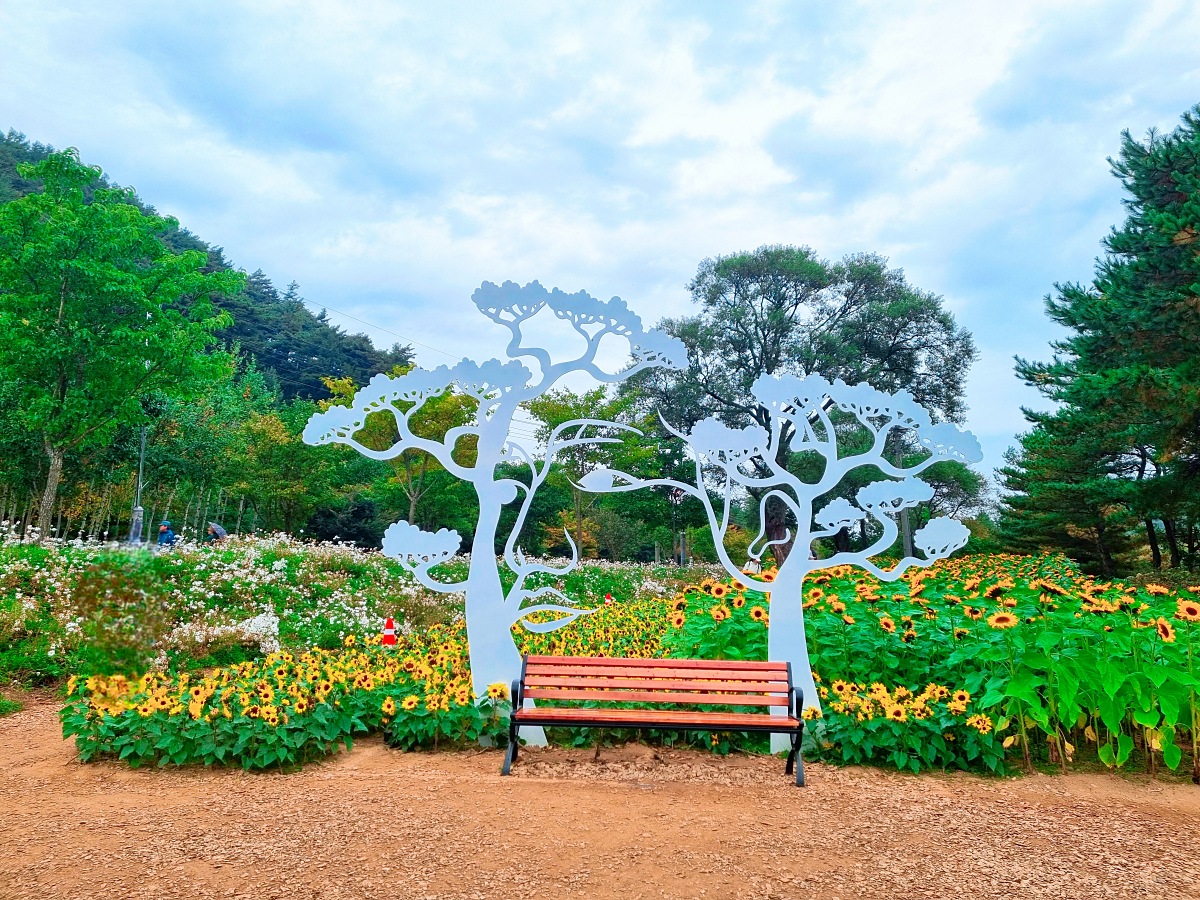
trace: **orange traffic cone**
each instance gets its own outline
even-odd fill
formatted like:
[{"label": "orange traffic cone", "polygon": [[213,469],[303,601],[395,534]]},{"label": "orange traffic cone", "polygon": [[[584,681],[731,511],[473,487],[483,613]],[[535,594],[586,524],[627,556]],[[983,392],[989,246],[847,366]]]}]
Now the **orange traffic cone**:
[{"label": "orange traffic cone", "polygon": [[397,641],[394,622],[392,617],[388,617],[385,622],[381,642],[382,645],[396,645]]}]

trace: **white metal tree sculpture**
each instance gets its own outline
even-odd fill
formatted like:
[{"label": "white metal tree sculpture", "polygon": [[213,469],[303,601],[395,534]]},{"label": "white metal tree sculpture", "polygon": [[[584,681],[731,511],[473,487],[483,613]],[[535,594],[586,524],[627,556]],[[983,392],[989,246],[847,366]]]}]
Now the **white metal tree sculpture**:
[{"label": "white metal tree sculpture", "polygon": [[[511,337],[506,349],[509,363],[493,359],[479,365],[466,359],[452,367],[412,371],[397,377],[378,375],[356,393],[351,407],[334,406],[312,417],[303,434],[309,444],[342,443],[373,459],[391,459],[413,449],[430,454],[450,473],[472,484],[479,502],[479,520],[472,540],[469,573],[465,583],[442,583],[431,575],[430,568],[457,553],[462,539],[454,530],[427,532],[403,520],[390,526],[384,535],[383,553],[401,562],[423,586],[438,592],[466,592],[466,628],[475,694],[482,696],[490,683],[508,683],[519,673],[521,661],[510,632],[517,621],[531,631],[544,632],[558,628],[589,612],[552,587],[530,588],[529,579],[537,573],[566,574],[578,564],[579,550],[566,534],[573,556],[565,567],[554,568],[526,558],[517,542],[535,496],[558,452],[585,444],[616,442],[612,429],[628,428],[600,420],[580,419],[562,424],[552,430],[540,457],[510,436],[510,427],[521,404],[543,395],[567,374],[583,372],[604,383],[615,383],[643,369],[660,366],[680,369],[688,364],[684,345],[656,329],[647,331],[619,297],[603,302],[581,292],[548,291],[536,281],[522,287],[510,281],[498,286],[486,281],[471,297],[481,313],[509,330]],[[415,435],[409,422],[425,401],[455,391],[478,403],[473,423],[450,429],[440,442]],[[582,348],[577,356],[556,362],[545,348],[524,346],[522,327],[545,309],[572,327],[572,340]],[[355,438],[370,416],[379,412],[394,418],[398,441],[383,451],[369,448]],[[523,497],[514,524],[504,543],[502,562],[517,576],[511,588],[504,591],[496,550],[501,508]],[[606,372],[596,359],[605,338],[624,340],[632,355],[632,364],[618,372]],[[499,476],[496,468],[503,462],[528,468],[529,482]],[[474,462],[464,462],[463,442],[474,438]],[[554,613],[551,621],[529,621],[533,613]],[[540,371],[536,376],[519,359],[535,360]]]},{"label": "white metal tree sculpture", "polygon": [[[743,586],[770,594],[768,659],[791,662],[795,684],[804,690],[805,704],[819,706],[806,645],[802,599],[803,581],[810,572],[846,564],[858,565],[886,582],[897,579],[911,566],[926,566],[965,545],[969,531],[960,521],[944,517],[934,518],[913,536],[924,558],[908,557],[889,570],[882,569],[871,558],[893,547],[899,532],[893,515],[932,497],[932,488],[915,476],[935,463],[951,459],[970,464],[983,458],[976,437],[948,423],[935,424],[907,391],[889,395],[864,384],[852,386],[812,376],[761,376],[754,385],[755,400],[770,412],[770,431],[754,426],[737,430],[714,418],[700,421],[688,436],[666,427],[685,441],[697,465],[694,485],[668,479],[642,480],[612,469],[598,469],[583,480],[586,489],[602,492],[626,491],[659,485],[675,487],[701,500],[707,515],[720,561],[731,576]],[[722,545],[735,504],[748,487],[762,491],[758,515],[764,524],[750,550],[753,556],[765,551],[765,513],[768,502],[784,503],[796,525],[795,544],[771,582],[742,571]],[[876,523],[880,535],[866,548],[821,559],[810,558],[813,542],[865,521]],[[813,484],[802,480],[776,461],[776,450],[786,427],[794,430],[791,448],[796,453],[813,452],[823,459],[823,471]],[[889,436],[897,429],[909,430],[930,455],[914,465],[899,468],[883,456]],[[834,407],[850,414],[867,432],[871,445],[863,453],[839,454],[839,433],[828,412]],[[839,496],[814,510],[815,503],[835,490],[851,471],[870,466],[888,477],[859,488],[853,502]],[[786,736],[776,735],[780,748],[786,750]]]}]

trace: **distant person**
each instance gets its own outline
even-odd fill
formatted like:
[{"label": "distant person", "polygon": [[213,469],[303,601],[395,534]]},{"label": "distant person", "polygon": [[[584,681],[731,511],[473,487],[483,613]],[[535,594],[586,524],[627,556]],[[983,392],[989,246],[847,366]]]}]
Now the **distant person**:
[{"label": "distant person", "polygon": [[169,547],[173,547],[177,540],[177,536],[172,529],[170,521],[165,520],[160,523],[156,545],[161,548]]},{"label": "distant person", "polygon": [[757,574],[761,573],[762,569],[761,563],[759,559],[754,557],[749,557],[745,565],[743,566],[741,571],[746,574]]},{"label": "distant person", "polygon": [[227,531],[220,523],[209,521],[207,531],[207,540],[211,543],[219,543],[227,537]]}]

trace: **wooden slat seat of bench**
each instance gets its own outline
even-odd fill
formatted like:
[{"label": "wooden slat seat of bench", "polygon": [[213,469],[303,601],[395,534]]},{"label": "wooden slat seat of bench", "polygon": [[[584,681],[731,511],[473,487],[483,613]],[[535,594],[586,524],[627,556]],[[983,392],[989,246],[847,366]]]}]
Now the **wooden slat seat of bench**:
[{"label": "wooden slat seat of bench", "polygon": [[[524,659],[521,677],[512,683],[513,712],[510,724],[510,742],[502,773],[507,775],[519,752],[520,726],[646,728],[663,730],[767,732],[789,734],[793,746],[784,769],[789,775],[796,764],[796,784],[803,785],[803,766],[799,751],[803,731],[801,694],[793,689],[789,665],[777,662],[529,656]],[[637,709],[621,706],[632,703],[640,704]],[[696,706],[714,706],[720,709],[700,709]]]}]

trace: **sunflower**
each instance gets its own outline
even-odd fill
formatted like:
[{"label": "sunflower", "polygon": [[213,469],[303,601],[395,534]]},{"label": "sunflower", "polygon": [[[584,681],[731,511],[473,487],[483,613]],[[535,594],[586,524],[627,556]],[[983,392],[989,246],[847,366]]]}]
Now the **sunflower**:
[{"label": "sunflower", "polygon": [[775,579],[775,572],[767,571],[760,574],[760,580],[767,583],[772,583]]},{"label": "sunflower", "polygon": [[983,736],[991,732],[993,728],[993,724],[990,718],[985,715],[977,714],[968,718],[966,722],[967,726],[974,728]]},{"label": "sunflower", "polygon": [[995,629],[1006,629],[1012,627],[1019,622],[1016,616],[1007,612],[997,612],[988,618],[988,624]]},{"label": "sunflower", "polygon": [[390,695],[384,699],[381,705],[381,711],[384,716],[390,717],[395,715],[397,708],[394,700]]},{"label": "sunflower", "polygon": [[890,634],[896,632],[896,624],[891,618],[885,615],[879,620],[880,627],[886,632]]},{"label": "sunflower", "polygon": [[893,721],[902,722],[907,721],[907,713],[904,707],[899,705],[891,705],[886,712],[887,718]]},{"label": "sunflower", "polygon": [[720,583],[712,585],[709,592],[715,599],[722,599],[730,593],[729,588],[726,584]]},{"label": "sunflower", "polygon": [[1153,596],[1162,596],[1171,593],[1170,589],[1168,587],[1161,585],[1152,583],[1145,585],[1145,591]]},{"label": "sunflower", "polygon": [[355,634],[350,634],[346,635],[343,641],[343,645],[348,648],[354,646],[355,642]]},{"label": "sunflower", "polygon": [[686,615],[682,613],[677,613],[670,618],[670,624],[675,628],[680,628],[684,626],[686,622]]},{"label": "sunflower", "polygon": [[687,608],[688,602],[686,598],[677,598],[672,604],[672,610],[676,612],[681,612]]},{"label": "sunflower", "polygon": [[414,695],[408,695],[401,703],[401,708],[406,711],[411,711],[416,709],[420,702],[418,697]]},{"label": "sunflower", "polygon": [[498,682],[489,685],[487,689],[487,698],[493,700],[503,700],[508,698],[508,689],[505,684]]},{"label": "sunflower", "polygon": [[953,692],[951,696],[951,702],[964,706],[970,701],[971,697],[970,693],[962,688]]},{"label": "sunflower", "polygon": [[842,616],[842,621],[847,625],[851,625],[855,624],[855,619],[847,614]]},{"label": "sunflower", "polygon": [[837,679],[832,682],[830,686],[833,692],[840,697],[843,697],[850,692],[848,683],[841,679]]},{"label": "sunflower", "polygon": [[917,637],[917,634],[915,630],[908,630],[903,633],[902,637],[902,641],[906,643],[911,643],[915,641]]},{"label": "sunflower", "polygon": [[975,621],[983,618],[984,613],[983,609],[967,606],[963,606],[963,614]]},{"label": "sunflower", "polygon": [[768,619],[767,611],[760,605],[755,605],[750,608],[749,613],[750,617],[753,621],[766,623]]},{"label": "sunflower", "polygon": [[730,610],[724,604],[719,604],[711,608],[710,613],[715,622],[719,623],[730,617]]},{"label": "sunflower", "polygon": [[744,594],[737,594],[732,598],[731,603],[734,608],[744,608],[746,601]]},{"label": "sunflower", "polygon": [[1177,610],[1174,617],[1183,621],[1192,622],[1200,622],[1200,602],[1182,599],[1177,601]]},{"label": "sunflower", "polygon": [[1167,619],[1160,617],[1154,622],[1158,635],[1163,641],[1169,643],[1175,641],[1176,633],[1174,628]]}]

